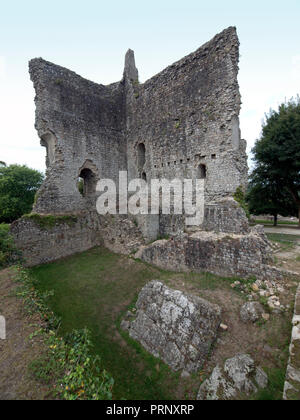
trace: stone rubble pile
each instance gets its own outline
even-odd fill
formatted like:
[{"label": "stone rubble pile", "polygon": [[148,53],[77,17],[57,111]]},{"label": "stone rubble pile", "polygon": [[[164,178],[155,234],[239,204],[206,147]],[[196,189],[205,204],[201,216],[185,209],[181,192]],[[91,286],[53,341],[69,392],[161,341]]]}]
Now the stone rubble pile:
[{"label": "stone rubble pile", "polygon": [[[231,284],[231,287],[239,291],[247,297],[248,302],[258,302],[263,303],[263,305],[267,307],[267,310],[273,313],[281,313],[290,309],[290,305],[283,305],[280,301],[280,295],[284,293],[285,291],[284,287],[280,284],[274,280],[257,280],[252,284],[248,283],[243,283],[237,280]],[[254,307],[258,308],[257,304],[248,306],[249,308]],[[260,315],[264,317],[265,313]]]}]

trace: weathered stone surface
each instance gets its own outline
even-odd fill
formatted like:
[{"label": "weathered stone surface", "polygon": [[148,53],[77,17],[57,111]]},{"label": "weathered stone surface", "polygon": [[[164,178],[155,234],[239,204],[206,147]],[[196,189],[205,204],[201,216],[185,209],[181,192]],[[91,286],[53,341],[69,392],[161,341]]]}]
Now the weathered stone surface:
[{"label": "weathered stone surface", "polygon": [[290,354],[287,368],[286,379],[284,388],[283,399],[286,400],[300,400],[300,283],[296,292],[295,301],[295,305],[294,314],[292,322],[292,334],[291,341],[289,349]]},{"label": "weathered stone surface", "polygon": [[103,244],[103,239],[98,235],[99,229],[97,222],[89,212],[84,213],[72,214],[69,221],[68,217],[58,218],[53,217],[53,221],[50,225],[46,219],[39,215],[36,219],[24,217],[14,222],[11,226],[11,233],[13,234],[16,245],[22,252],[25,266],[32,266],[45,263],[80,252],[82,252],[95,246]]},{"label": "weathered stone surface", "polygon": [[216,202],[206,204],[205,207],[204,222],[202,226],[202,230],[221,232],[241,234],[246,234],[250,232],[249,222],[244,211],[232,197],[228,197],[228,198],[220,200]]},{"label": "weathered stone surface", "polygon": [[219,366],[217,366],[213,371],[209,379],[204,382],[201,386],[198,395],[197,400],[229,400],[235,397],[237,393],[236,389],[233,386],[230,382],[226,380]]},{"label": "weathered stone surface", "polygon": [[99,245],[104,245],[114,252],[125,254],[129,254],[137,250],[144,242],[141,233],[134,223],[128,219],[121,216],[100,216],[95,212],[81,212],[76,214],[59,216],[51,216],[51,224],[47,223],[47,216],[37,214],[36,217],[24,217],[14,222],[11,226],[11,233],[13,234],[16,245],[22,252],[25,266],[31,266],[46,263],[80,252],[84,251]]},{"label": "weathered stone surface", "polygon": [[224,367],[224,371],[227,375],[229,379],[233,382],[234,386],[238,391],[243,392],[249,394],[256,391],[257,389],[253,383],[250,379],[250,375],[255,371],[255,365],[253,359],[248,355],[238,355],[226,361]]},{"label": "weathered stone surface", "polygon": [[[47,150],[47,178],[38,195],[35,211],[44,213],[86,210],[87,199],[79,194],[76,183],[83,169],[89,169],[95,182],[101,178],[111,178],[118,184],[118,171],[128,170],[129,180],[145,175],[148,181],[152,178],[198,178],[200,165],[205,165],[206,170],[205,191],[207,202],[232,195],[239,185],[245,186],[247,181],[247,161],[244,142],[240,137],[239,121],[240,95],[237,79],[239,55],[239,43],[235,28],[229,27],[199,49],[170,66],[143,84],[139,84],[133,50],[126,52],[123,81],[105,86],[88,81],[71,71],[41,59],[35,59],[30,62],[30,73],[36,93],[36,126],[42,144]],[[173,222],[162,217],[163,230],[169,230]],[[144,150],[144,160],[139,160],[139,148],[142,143]]]},{"label": "weathered stone surface", "polygon": [[243,235],[218,233],[199,231],[192,234],[186,234],[166,240],[159,240],[141,249],[135,256],[147,262],[172,271],[190,271],[200,272],[207,271],[222,276],[256,277],[263,280],[274,279],[282,280],[283,276],[288,273],[273,266],[269,265],[272,261],[270,256],[268,243],[254,230],[247,234]]},{"label": "weathered stone surface", "polygon": [[264,310],[262,306],[259,302],[247,302],[241,307],[240,314],[241,320],[246,323],[249,322],[255,322],[261,318],[264,312]]},{"label": "weathered stone surface", "polygon": [[268,378],[264,371],[260,367],[256,367],[253,359],[248,355],[242,354],[226,360],[223,370],[218,366],[214,369],[210,378],[203,382],[200,388],[197,399],[200,400],[228,400],[235,399],[239,393],[249,395],[257,392],[258,388],[265,388],[268,383]]},{"label": "weathered stone surface", "polygon": [[125,79],[129,80],[127,81],[138,82],[138,71],[135,65],[135,61],[134,52],[133,50],[129,49],[126,54],[125,58],[124,75],[124,79]]},{"label": "weathered stone surface", "polygon": [[[179,178],[199,178],[199,165],[206,165],[205,192],[205,202],[207,203],[233,194],[238,186],[247,184],[247,161],[245,151],[246,142],[241,139],[239,126],[240,96],[237,78],[239,55],[239,42],[235,28],[229,27],[200,48],[167,68],[143,84],[126,84],[126,95],[128,154],[128,170],[130,179],[139,177],[142,171],[146,174],[148,180],[152,178],[164,178],[168,179]],[[141,142],[145,145],[145,163],[140,168],[137,164],[138,146]],[[172,218],[164,218],[164,232],[172,231]]]},{"label": "weathered stone surface", "polygon": [[259,388],[266,388],[268,384],[268,377],[266,373],[259,367],[256,369],[255,380]]},{"label": "weathered stone surface", "polygon": [[130,336],[138,341],[153,355],[160,358],[175,371],[182,369],[188,372],[194,372],[201,368],[208,355],[217,335],[217,331],[221,321],[221,309],[205,300],[195,296],[185,295],[180,291],[170,289],[157,281],[151,281],[140,292],[136,306],[137,310],[135,319],[130,321],[129,332]]}]

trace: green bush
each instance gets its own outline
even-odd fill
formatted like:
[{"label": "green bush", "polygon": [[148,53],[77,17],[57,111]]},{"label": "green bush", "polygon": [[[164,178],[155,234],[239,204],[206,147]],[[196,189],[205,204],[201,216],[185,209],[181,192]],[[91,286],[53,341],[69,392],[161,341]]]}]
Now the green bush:
[{"label": "green bush", "polygon": [[20,253],[16,248],[12,237],[9,233],[9,225],[7,224],[0,224],[0,269],[2,269],[12,264],[17,262],[20,258]]},{"label": "green bush", "polygon": [[234,196],[235,201],[236,201],[245,212],[248,219],[250,219],[250,214],[248,206],[246,201],[246,197],[242,187],[241,186],[237,188],[235,193]]}]

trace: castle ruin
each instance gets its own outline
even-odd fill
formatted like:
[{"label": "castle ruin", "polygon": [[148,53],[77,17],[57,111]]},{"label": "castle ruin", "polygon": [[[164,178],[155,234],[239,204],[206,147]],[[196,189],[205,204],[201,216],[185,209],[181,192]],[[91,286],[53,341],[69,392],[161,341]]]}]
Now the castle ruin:
[{"label": "castle ruin", "polygon": [[[235,28],[229,27],[196,51],[173,64],[143,84],[139,83],[133,50],[129,50],[126,55],[122,81],[105,86],[91,82],[66,69],[39,58],[30,62],[30,73],[36,93],[36,127],[42,146],[46,146],[46,179],[38,193],[32,215],[26,216],[13,224],[12,232],[29,265],[44,263],[103,244],[114,251],[128,253],[138,251],[140,258],[163,267],[187,270],[204,270],[231,275],[268,275],[278,271],[270,266],[269,247],[264,234],[258,229],[250,229],[244,212],[234,200],[233,196],[238,187],[246,188],[247,170],[246,142],[240,138],[239,117],[241,101],[238,83],[239,42]],[[130,216],[102,216],[96,213],[96,184],[101,179],[111,179],[118,185],[120,171],[128,171],[128,181],[139,178],[149,181],[153,179],[205,179],[205,204],[204,219],[196,232],[190,233],[185,230],[184,215],[169,214]],[[83,179],[83,195],[78,188],[78,178]],[[147,243],[166,236],[171,238],[148,245]],[[47,226],[47,220],[55,221]]]}]

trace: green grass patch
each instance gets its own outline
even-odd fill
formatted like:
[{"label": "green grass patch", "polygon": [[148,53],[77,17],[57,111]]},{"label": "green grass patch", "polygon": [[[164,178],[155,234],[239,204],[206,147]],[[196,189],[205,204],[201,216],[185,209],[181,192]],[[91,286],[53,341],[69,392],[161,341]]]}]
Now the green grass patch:
[{"label": "green grass patch", "polygon": [[32,276],[28,274],[28,270],[18,268],[16,280],[19,285],[16,291],[16,296],[22,299],[25,308],[29,314],[39,314],[42,320],[40,328],[30,335],[30,339],[36,336],[40,337],[44,344],[44,350],[39,358],[33,361],[28,368],[30,374],[40,382],[51,385],[53,397],[66,400],[107,400],[112,399],[113,378],[102,367],[100,356],[91,354],[92,343],[90,331],[85,328],[81,330],[75,329],[63,337],[59,336],[57,332],[60,324],[60,320],[51,310],[48,305],[49,296],[53,296],[53,292],[48,291],[42,292],[36,288],[36,282]]},{"label": "green grass patch", "polygon": [[147,359],[128,344],[121,336],[117,326],[120,313],[125,311],[144,284],[158,275],[159,271],[155,271],[141,263],[137,263],[130,259],[116,255],[103,248],[96,248],[90,251],[54,263],[41,266],[31,270],[32,275],[38,280],[38,287],[40,291],[54,290],[54,295],[49,301],[51,308],[62,319],[60,331],[63,336],[67,334],[74,329],[88,328],[91,332],[95,355],[100,355],[106,369],[115,378],[114,398],[139,399],[171,399],[170,386],[163,386],[162,371],[156,372],[153,359]]},{"label": "green grass patch", "polygon": [[286,373],[286,368],[273,368],[271,369],[265,369],[268,376],[268,386],[264,389],[260,389],[255,395],[252,399],[255,400],[271,401],[274,400],[282,400],[285,379]]},{"label": "green grass patch", "polygon": [[288,250],[294,248],[300,240],[300,235],[285,234],[279,233],[266,233],[268,239],[281,245],[282,250]]},{"label": "green grass patch", "polygon": [[[93,353],[100,356],[104,366],[114,379],[113,398],[160,400],[158,399],[175,399],[181,391],[179,385],[179,375],[172,372],[161,360],[157,359],[148,353],[125,332],[120,330],[119,326],[123,315],[135,302],[139,292],[146,283],[154,279],[162,281],[167,284],[175,277],[200,289],[230,288],[230,284],[236,279],[223,279],[212,274],[176,273],[161,270],[143,262],[112,253],[104,248],[96,248],[53,263],[35,267],[30,270],[36,281],[36,286],[42,294],[52,289],[55,293],[49,297],[49,305],[54,312],[61,320],[60,332],[63,337],[74,329],[88,328],[91,332],[91,338],[93,345]],[[198,391],[199,385],[199,380],[194,390],[190,391],[189,395]]]}]

